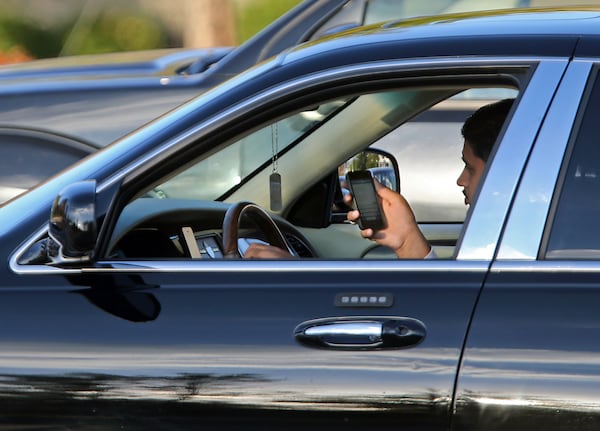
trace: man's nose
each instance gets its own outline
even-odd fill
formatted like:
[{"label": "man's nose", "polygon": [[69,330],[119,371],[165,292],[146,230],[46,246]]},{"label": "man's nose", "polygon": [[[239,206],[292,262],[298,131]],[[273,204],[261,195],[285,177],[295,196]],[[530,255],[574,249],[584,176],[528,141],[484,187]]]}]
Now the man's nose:
[{"label": "man's nose", "polygon": [[461,187],[464,187],[464,178],[465,170],[463,169],[458,177],[456,181],[457,185]]}]

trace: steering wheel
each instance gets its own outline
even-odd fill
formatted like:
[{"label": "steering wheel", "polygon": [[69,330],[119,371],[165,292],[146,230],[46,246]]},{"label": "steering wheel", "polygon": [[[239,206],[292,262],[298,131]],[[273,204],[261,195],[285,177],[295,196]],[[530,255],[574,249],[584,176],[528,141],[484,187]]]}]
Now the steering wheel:
[{"label": "steering wheel", "polygon": [[248,216],[265,236],[268,243],[272,245],[283,249],[293,254],[295,253],[290,248],[282,233],[269,214],[263,209],[254,203],[248,202],[239,202],[229,207],[225,215],[222,228],[224,255],[225,259],[237,259],[241,258],[238,246],[239,233],[238,232],[240,222],[243,216]]}]

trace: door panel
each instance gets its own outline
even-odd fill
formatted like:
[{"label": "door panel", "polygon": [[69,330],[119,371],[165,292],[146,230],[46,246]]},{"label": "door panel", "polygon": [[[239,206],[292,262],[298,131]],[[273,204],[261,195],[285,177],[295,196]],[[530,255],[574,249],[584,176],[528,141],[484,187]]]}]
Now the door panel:
[{"label": "door panel", "polygon": [[521,264],[505,264],[490,275],[477,308],[466,348],[458,385],[455,430],[509,430],[513,431],[537,429],[554,430],[598,430],[600,426],[600,316],[597,309],[600,302],[600,274],[597,267],[578,274],[576,266],[555,268]]},{"label": "door panel", "polygon": [[[21,289],[1,292],[0,311],[5,327],[16,329],[0,337],[3,359],[1,405],[11,407],[2,413],[2,423],[11,428],[36,423],[45,429],[60,429],[71,422],[80,429],[189,429],[202,425],[230,429],[372,429],[375,420],[379,429],[447,429],[456,369],[465,331],[484,272],[485,264],[441,269],[446,263],[415,262],[419,269],[358,271],[236,272],[149,274],[123,274],[103,277],[104,298],[91,295],[85,277],[74,281],[81,286],[49,291]],[[294,340],[295,326],[315,318],[399,315],[420,320],[426,326],[426,338],[415,347],[402,349],[307,348]],[[385,297],[384,306],[344,306],[353,298]],[[94,290],[100,287],[95,276]]]}]

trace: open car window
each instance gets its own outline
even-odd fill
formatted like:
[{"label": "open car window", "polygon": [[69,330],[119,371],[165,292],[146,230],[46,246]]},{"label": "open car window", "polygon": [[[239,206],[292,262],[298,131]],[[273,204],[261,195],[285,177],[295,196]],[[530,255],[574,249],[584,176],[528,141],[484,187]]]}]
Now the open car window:
[{"label": "open car window", "polygon": [[[465,118],[483,104],[517,94],[515,89],[502,86],[473,87],[453,84],[397,88],[348,94],[298,109],[246,130],[219,144],[212,150],[173,165],[166,175],[149,183],[124,208],[118,220],[108,248],[108,257],[117,259],[140,258],[221,258],[226,254],[223,249],[223,225],[226,210],[234,203],[248,201],[270,213],[295,254],[300,257],[341,258],[395,258],[387,248],[375,247],[361,237],[358,228],[345,220],[347,208],[342,205],[343,187],[340,181],[340,166],[365,149],[372,148],[383,150],[398,165],[400,190],[408,199],[425,231],[433,229],[431,243],[442,247],[439,257],[451,257],[467,212],[461,191],[455,182],[462,168],[461,156],[462,140],[460,129]],[[240,240],[270,242],[257,228],[244,226]],[[275,193],[273,183],[274,173],[279,177]]]},{"label": "open car window", "polygon": [[460,157],[463,143],[461,128],[466,118],[479,107],[501,99],[514,98],[518,95],[518,90],[510,88],[491,87],[467,89],[430,107],[374,143],[372,147],[388,151],[395,156],[399,166],[402,194],[409,201],[419,223],[463,223],[467,210],[461,190],[456,183],[457,178],[463,168],[463,163]]}]

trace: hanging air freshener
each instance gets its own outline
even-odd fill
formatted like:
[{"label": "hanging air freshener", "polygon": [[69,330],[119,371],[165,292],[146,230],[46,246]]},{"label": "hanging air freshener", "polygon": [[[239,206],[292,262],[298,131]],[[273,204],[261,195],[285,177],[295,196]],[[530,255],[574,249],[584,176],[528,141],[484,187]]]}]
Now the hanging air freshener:
[{"label": "hanging air freshener", "polygon": [[278,166],[278,136],[277,125],[276,123],[271,126],[272,138],[272,172],[269,179],[270,207],[271,211],[280,211],[282,208],[282,200],[281,175],[277,172]]}]

